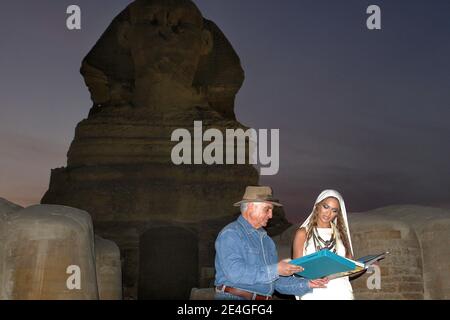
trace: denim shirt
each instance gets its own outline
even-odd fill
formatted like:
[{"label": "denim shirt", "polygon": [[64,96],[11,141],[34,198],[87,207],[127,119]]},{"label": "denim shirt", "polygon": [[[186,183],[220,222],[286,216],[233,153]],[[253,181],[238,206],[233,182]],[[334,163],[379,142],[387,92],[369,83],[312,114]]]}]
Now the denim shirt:
[{"label": "denim shirt", "polygon": [[225,227],[219,234],[215,243],[216,254],[215,259],[215,268],[216,272],[215,285],[217,286],[224,285],[256,293],[262,295],[272,295],[275,290],[282,294],[295,295],[300,296],[313,291],[309,287],[307,280],[292,276],[287,277],[279,276],[277,268],[278,260],[276,248],[275,244],[263,228],[256,229],[241,215],[238,219]]}]

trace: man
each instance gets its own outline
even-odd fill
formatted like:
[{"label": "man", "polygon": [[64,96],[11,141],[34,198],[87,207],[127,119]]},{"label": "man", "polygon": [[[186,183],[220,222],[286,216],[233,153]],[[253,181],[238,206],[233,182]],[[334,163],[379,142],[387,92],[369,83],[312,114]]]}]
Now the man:
[{"label": "man", "polygon": [[266,186],[247,186],[243,199],[233,205],[241,207],[241,214],[238,219],[225,227],[219,234],[215,242],[216,254],[215,262],[216,276],[215,282],[216,290],[216,299],[227,299],[270,300],[275,289],[281,294],[296,295],[301,296],[312,291],[312,288],[324,288],[328,282],[327,278],[309,281],[305,279],[291,276],[295,273],[303,271],[302,267],[291,264],[286,260],[278,262],[277,251],[274,243],[263,228],[272,217],[273,206],[282,206],[277,200],[273,198],[271,188]]}]

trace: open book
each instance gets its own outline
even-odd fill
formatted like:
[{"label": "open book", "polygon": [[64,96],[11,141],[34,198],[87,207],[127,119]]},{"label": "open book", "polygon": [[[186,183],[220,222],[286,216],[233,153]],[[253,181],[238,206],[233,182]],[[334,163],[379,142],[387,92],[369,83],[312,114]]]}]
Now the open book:
[{"label": "open book", "polygon": [[384,258],[389,253],[387,252],[374,255],[370,255],[362,257],[356,260],[352,260],[338,255],[328,250],[322,250],[312,254],[295,259],[290,261],[291,264],[302,266],[305,270],[296,274],[307,279],[316,279],[324,277],[331,279],[352,275],[368,269],[370,265]]}]

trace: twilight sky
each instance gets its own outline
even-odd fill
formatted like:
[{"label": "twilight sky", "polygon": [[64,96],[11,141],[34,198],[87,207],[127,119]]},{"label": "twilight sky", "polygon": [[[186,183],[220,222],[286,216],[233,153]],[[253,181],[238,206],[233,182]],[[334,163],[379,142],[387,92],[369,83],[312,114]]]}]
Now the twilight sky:
[{"label": "twilight sky", "polygon": [[[331,0],[194,0],[206,18],[214,21],[226,35],[239,55],[247,77],[236,101],[236,115],[241,122],[254,128],[280,128],[280,170],[278,175],[262,177],[261,182],[272,186],[276,195],[285,203],[287,216],[291,222],[296,222],[309,213],[315,199],[322,189],[333,188],[342,192],[349,211],[362,211],[391,204],[423,204],[450,208],[450,26],[450,1],[442,0],[399,1]],[[38,203],[49,184],[50,168],[66,166],[66,153],[73,138],[76,124],[87,116],[91,104],[88,91],[79,72],[80,62],[115,16],[132,1],[126,0],[43,0],[31,1],[17,0],[3,3],[0,15],[0,151],[0,196],[23,205]],[[65,28],[66,8],[72,4],[80,5],[82,13],[82,31],[70,31]],[[366,8],[371,4],[380,5],[382,12],[382,30],[371,31],[366,28]]]}]

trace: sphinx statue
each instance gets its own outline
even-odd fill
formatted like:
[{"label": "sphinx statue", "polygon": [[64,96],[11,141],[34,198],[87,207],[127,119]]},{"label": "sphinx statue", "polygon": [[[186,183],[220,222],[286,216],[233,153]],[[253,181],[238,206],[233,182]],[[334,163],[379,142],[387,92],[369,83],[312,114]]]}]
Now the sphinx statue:
[{"label": "sphinx statue", "polygon": [[[198,285],[198,275],[214,265],[214,239],[218,231],[238,213],[232,206],[240,197],[246,185],[258,185],[258,173],[252,165],[176,165],[171,162],[171,150],[175,144],[171,139],[171,133],[178,128],[192,129],[194,120],[202,120],[204,128],[215,128],[223,132],[227,129],[247,128],[236,120],[234,109],[235,97],[244,80],[244,73],[238,56],[225,36],[213,22],[204,18],[196,6],[189,0],[135,0],[115,18],[82,62],[81,73],[90,92],[93,104],[88,116],[77,125],[74,139],[68,152],[67,167],[52,169],[49,188],[41,203],[67,205],[87,211],[91,214],[96,234],[118,243],[123,261],[124,298],[139,298],[138,288],[142,288],[143,296],[150,298],[153,291],[137,283],[151,272],[145,269],[154,266],[142,252],[150,252],[157,257],[177,251],[188,260],[196,256],[198,267],[185,287]],[[168,280],[155,291],[163,292],[165,287],[173,293],[178,284],[169,285],[170,274],[159,276],[157,272],[170,272],[166,270],[156,270],[156,277]],[[163,234],[186,235],[176,241],[165,241]],[[175,296],[161,294],[158,298],[186,298],[186,289]],[[168,246],[183,242],[192,243],[187,250]],[[288,224],[283,216],[279,225]],[[161,232],[169,227],[170,232]]]}]

